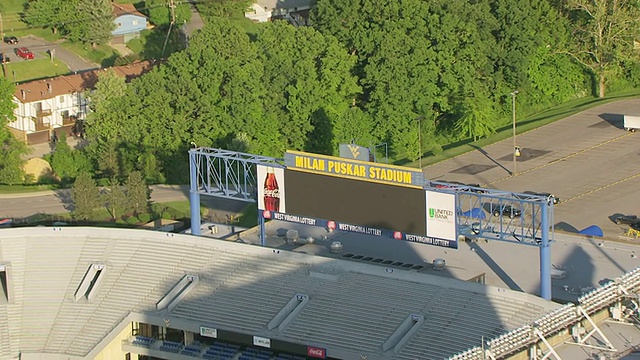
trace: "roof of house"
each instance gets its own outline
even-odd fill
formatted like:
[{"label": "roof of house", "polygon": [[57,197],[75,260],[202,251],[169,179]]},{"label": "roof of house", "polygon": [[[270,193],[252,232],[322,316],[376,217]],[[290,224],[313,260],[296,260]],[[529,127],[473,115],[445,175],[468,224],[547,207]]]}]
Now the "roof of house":
[{"label": "roof of house", "polygon": [[125,78],[127,82],[148,72],[155,66],[157,62],[153,60],[148,60],[121,66],[92,70],[70,75],[64,75],[51,78],[26,82],[17,85],[13,96],[20,102],[25,103],[40,101],[53,98],[61,95],[82,92],[87,90],[94,89],[98,79],[98,74],[109,69],[113,69],[117,74]]},{"label": "roof of house", "polygon": [[146,18],[146,16],[138,11],[134,6],[133,4],[120,4],[112,3],[113,11],[112,11],[114,15],[116,18],[120,16],[128,14],[133,15],[135,15]]},{"label": "roof of house", "polygon": [[[185,329],[196,329],[204,324],[214,328],[301,344],[316,344],[332,351],[369,354],[378,359],[414,360],[419,353],[421,358],[445,358],[480,344],[482,337],[495,337],[562,306],[529,294],[401,269],[323,257],[206,238],[144,230],[68,227],[1,229],[0,264],[6,266],[7,286],[12,294],[9,302],[0,303],[0,359],[17,358],[20,353],[44,354],[48,356],[92,358],[125,327],[132,314],[142,314],[148,318],[159,317]],[[412,335],[397,345],[397,352],[382,349],[406,320],[423,318]],[[165,296],[186,277],[197,277],[197,283],[168,309],[159,306]],[[287,317],[287,321],[271,326],[290,302],[303,296],[305,305]],[[101,271],[100,284],[85,297],[84,280],[96,265]]]}]

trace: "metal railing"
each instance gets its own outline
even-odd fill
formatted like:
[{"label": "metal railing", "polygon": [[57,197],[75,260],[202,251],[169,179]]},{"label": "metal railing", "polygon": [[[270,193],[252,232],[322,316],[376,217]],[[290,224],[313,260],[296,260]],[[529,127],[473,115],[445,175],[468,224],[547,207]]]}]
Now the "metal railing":
[{"label": "metal railing", "polygon": [[623,289],[629,292],[635,292],[640,289],[640,268],[636,268],[602,287],[594,290],[578,298],[578,305],[570,304],[565,305],[525,325],[486,342],[484,347],[475,347],[450,357],[450,360],[457,360],[486,359],[489,353],[492,358],[499,359],[514,353],[524,351],[539,341],[533,330],[538,330],[546,338],[563,330],[582,320],[584,316],[577,309],[582,308],[589,316],[619,301],[624,294]]}]

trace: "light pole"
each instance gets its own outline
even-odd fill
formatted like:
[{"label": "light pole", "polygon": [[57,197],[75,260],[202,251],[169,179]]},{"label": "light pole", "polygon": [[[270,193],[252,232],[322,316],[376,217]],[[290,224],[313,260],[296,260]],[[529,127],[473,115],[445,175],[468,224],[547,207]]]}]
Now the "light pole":
[{"label": "light pole", "polygon": [[421,140],[421,121],[424,117],[425,116],[420,116],[415,119],[418,123],[418,132],[419,152],[419,165],[421,172],[422,170],[422,159]]},{"label": "light pole", "polygon": [[513,133],[512,137],[513,141],[513,168],[512,175],[515,175],[517,172],[517,156],[516,133],[516,96],[519,92],[516,90],[510,93],[512,97],[512,121]]}]

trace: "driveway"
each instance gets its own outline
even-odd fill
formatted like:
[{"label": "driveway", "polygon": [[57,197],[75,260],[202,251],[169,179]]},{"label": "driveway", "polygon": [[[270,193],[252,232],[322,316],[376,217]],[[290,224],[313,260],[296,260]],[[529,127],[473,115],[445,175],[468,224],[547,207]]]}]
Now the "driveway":
[{"label": "driveway", "polygon": [[19,43],[15,45],[4,44],[5,52],[11,56],[11,60],[16,62],[21,61],[30,61],[19,58],[15,53],[15,48],[22,47],[26,47],[34,53],[36,59],[49,58],[49,51],[55,48],[55,57],[57,58],[66,64],[71,72],[77,72],[99,68],[100,68],[100,65],[86,60],[71,51],[67,50],[58,43],[54,43],[31,35],[19,38]]}]

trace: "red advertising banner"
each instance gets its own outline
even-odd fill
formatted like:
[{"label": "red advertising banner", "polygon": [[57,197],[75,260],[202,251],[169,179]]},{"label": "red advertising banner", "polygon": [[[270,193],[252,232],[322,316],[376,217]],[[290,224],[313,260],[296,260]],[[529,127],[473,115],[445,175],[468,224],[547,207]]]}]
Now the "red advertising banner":
[{"label": "red advertising banner", "polygon": [[325,349],[311,346],[308,346],[307,353],[309,357],[325,359],[326,357],[326,351]]}]

